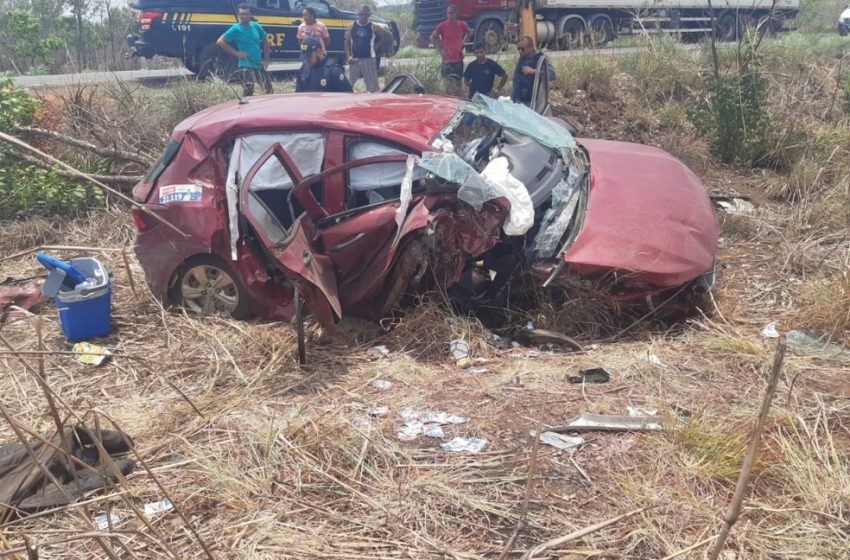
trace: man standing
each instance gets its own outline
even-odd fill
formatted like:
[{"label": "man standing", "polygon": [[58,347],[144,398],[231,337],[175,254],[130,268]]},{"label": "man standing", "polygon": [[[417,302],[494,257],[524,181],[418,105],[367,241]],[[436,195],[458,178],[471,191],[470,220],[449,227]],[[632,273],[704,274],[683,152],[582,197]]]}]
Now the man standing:
[{"label": "man standing", "polygon": [[[532,101],[533,90],[537,72],[537,68],[540,58],[545,55],[535,49],[532,39],[526,36],[520,39],[517,44],[520,57],[517,63],[514,71],[511,97],[512,101],[530,106]],[[556,79],[555,70],[546,59],[546,70],[549,81]]]},{"label": "man standing", "polygon": [[458,7],[450,4],[447,9],[447,19],[439,23],[430,36],[430,40],[436,48],[440,49],[442,58],[441,73],[446,85],[446,93],[450,95],[461,96],[461,81],[463,74],[463,47],[467,36],[471,30],[465,22],[457,19]]},{"label": "man standing", "polygon": [[304,43],[302,50],[303,63],[296,79],[296,92],[352,92],[352,86],[345,77],[342,67],[333,59],[327,57],[320,40],[311,36]]},{"label": "man standing", "polygon": [[[237,11],[239,22],[230,27],[216,42],[219,47],[230,55],[238,59],[238,71],[242,80],[244,97],[253,95],[255,81],[262,85],[266,93],[272,93],[272,87],[270,79],[266,71],[270,58],[270,46],[267,40],[267,34],[260,24],[252,20],[251,7],[247,3],[238,4]],[[235,44],[236,48],[230,45]]]},{"label": "man standing", "polygon": [[[471,98],[477,93],[491,97],[498,97],[504,87],[507,80],[507,75],[502,66],[492,59],[487,57],[484,45],[481,43],[476,43],[474,47],[474,54],[476,59],[467,66],[463,74],[463,77],[469,91],[469,97]],[[495,79],[497,75],[500,79],[494,90]]]},{"label": "man standing", "polygon": [[349,68],[349,78],[352,86],[362,77],[368,92],[375,92],[379,89],[376,53],[382,52],[387,45],[392,46],[393,38],[389,32],[381,26],[370,21],[371,11],[369,5],[363,5],[358,9],[357,18],[346,30],[344,46]]}]

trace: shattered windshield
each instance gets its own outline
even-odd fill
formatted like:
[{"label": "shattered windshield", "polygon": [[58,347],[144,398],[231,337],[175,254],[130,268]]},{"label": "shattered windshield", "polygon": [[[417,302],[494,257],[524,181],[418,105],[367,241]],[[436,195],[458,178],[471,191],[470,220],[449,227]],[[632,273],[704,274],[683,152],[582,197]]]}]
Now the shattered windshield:
[{"label": "shattered windshield", "polygon": [[539,258],[547,258],[564,253],[581,223],[577,217],[589,163],[565,122],[538,114],[526,106],[476,95],[471,102],[462,104],[461,109],[444,130],[431,144],[438,152],[424,155],[418,165],[440,178],[459,185],[458,198],[477,209],[485,202],[497,198],[505,198],[512,204],[504,228],[506,235],[523,235],[531,229],[536,221],[540,226],[534,238],[529,240],[530,255]]},{"label": "shattered windshield", "polygon": [[471,104],[464,103],[445,129],[431,142],[436,151],[410,157],[401,187],[400,204],[396,218],[400,226],[410,204],[414,175],[428,173],[439,192],[456,192],[459,199],[479,211],[488,200],[505,199],[511,204],[502,229],[507,236],[523,236],[537,226],[533,237],[527,240],[529,253],[537,258],[549,258],[562,254],[571,243],[580,227],[581,201],[586,184],[587,161],[566,124],[538,114],[523,105],[500,101],[476,95]]},{"label": "shattered windshield", "polygon": [[503,101],[476,94],[471,103],[465,107],[467,112],[486,119],[515,132],[529,136],[548,148],[560,151],[564,156],[566,152],[577,149],[577,144],[569,130],[555,121],[537,113],[523,104]]}]

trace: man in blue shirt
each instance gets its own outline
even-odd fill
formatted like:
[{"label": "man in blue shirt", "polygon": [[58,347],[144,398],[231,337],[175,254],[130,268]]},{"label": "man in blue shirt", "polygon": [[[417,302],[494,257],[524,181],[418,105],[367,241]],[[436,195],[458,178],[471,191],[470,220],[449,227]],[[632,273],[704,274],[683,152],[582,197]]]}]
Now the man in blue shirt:
[{"label": "man in blue shirt", "polygon": [[239,22],[230,27],[216,42],[219,47],[227,53],[238,59],[238,73],[243,85],[243,96],[249,96],[253,95],[255,81],[262,85],[266,93],[272,93],[272,85],[267,70],[270,58],[270,46],[267,40],[267,33],[260,24],[252,19],[251,7],[247,4],[243,3],[236,8]]}]

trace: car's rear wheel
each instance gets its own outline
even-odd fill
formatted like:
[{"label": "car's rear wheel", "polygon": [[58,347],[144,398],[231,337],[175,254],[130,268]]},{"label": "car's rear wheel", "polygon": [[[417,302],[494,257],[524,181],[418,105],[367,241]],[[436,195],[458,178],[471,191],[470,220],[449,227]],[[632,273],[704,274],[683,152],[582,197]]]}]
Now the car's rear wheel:
[{"label": "car's rear wheel", "polygon": [[206,315],[212,314],[237,318],[244,318],[248,313],[248,301],[247,294],[230,267],[221,259],[207,255],[201,255],[192,258],[183,263],[178,270],[171,292],[171,301],[191,314]]}]

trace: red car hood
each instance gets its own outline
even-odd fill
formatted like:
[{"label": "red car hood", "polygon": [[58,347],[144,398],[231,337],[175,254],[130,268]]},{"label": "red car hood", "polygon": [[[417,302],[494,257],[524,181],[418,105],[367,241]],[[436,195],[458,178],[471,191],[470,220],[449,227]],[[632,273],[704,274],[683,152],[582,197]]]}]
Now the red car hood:
[{"label": "red car hood", "polygon": [[582,230],[564,256],[570,269],[581,274],[598,274],[614,270],[631,275],[633,283],[650,285],[662,288],[678,286],[696,278],[712,267],[719,235],[719,226],[710,200],[701,181],[681,162],[658,148],[630,143],[596,140],[580,140],[590,156],[590,191]]}]

